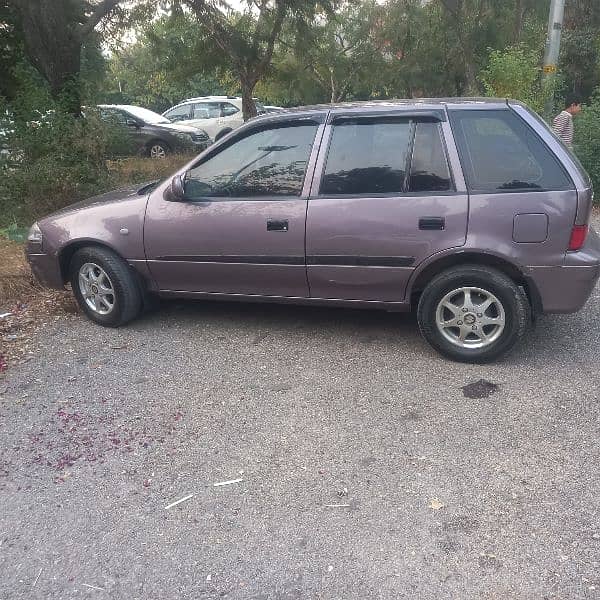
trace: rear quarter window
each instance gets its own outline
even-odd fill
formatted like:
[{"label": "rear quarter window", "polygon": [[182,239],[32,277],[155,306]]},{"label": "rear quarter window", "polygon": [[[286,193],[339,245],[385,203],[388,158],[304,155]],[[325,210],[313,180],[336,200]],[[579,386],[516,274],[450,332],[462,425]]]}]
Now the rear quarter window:
[{"label": "rear quarter window", "polygon": [[563,190],[573,189],[573,184],[560,162],[533,130],[520,117],[510,110],[459,110],[449,111],[451,123],[458,147],[465,178],[470,192],[485,193]]}]

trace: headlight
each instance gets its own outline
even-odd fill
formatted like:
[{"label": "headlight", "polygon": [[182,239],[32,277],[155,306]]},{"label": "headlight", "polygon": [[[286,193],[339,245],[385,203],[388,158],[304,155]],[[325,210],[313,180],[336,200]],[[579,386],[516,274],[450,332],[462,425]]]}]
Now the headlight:
[{"label": "headlight", "polygon": [[203,130],[199,130],[197,133],[193,133],[191,134],[191,138],[194,142],[199,143],[205,143],[209,141],[210,139],[209,135]]},{"label": "headlight", "polygon": [[36,221],[31,227],[28,233],[28,237],[27,238],[28,242],[42,245],[43,235],[39,226]]},{"label": "headlight", "polygon": [[191,142],[191,135],[186,133],[176,132],[175,131],[175,136],[180,140],[187,143]]}]

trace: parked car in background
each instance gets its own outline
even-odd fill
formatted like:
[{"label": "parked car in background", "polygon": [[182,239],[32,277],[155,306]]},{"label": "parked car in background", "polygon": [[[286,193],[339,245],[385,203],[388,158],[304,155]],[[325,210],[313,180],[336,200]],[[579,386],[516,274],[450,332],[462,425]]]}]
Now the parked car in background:
[{"label": "parked car in background", "polygon": [[264,110],[266,114],[273,113],[277,113],[285,111],[286,109],[282,107],[270,105],[263,105]]},{"label": "parked car in background", "polygon": [[[162,113],[163,116],[174,122],[199,127],[206,131],[212,140],[216,141],[240,126],[244,123],[242,108],[242,98],[233,96],[206,96],[186,100]],[[260,115],[265,112],[262,104],[255,99],[257,111]]]},{"label": "parked car in background", "polygon": [[173,152],[182,152],[196,153],[200,152],[210,145],[211,141],[207,133],[201,129],[178,123],[171,123],[167,118],[147,109],[131,105],[99,105],[98,108],[103,119],[110,120],[127,128],[136,152],[152,158],[162,158]]},{"label": "parked car in background", "polygon": [[331,305],[401,311],[415,308],[422,335],[440,353],[457,361],[487,362],[505,353],[528,334],[532,317],[541,313],[577,312],[589,298],[600,274],[600,239],[589,223],[593,197],[590,180],[576,159],[535,113],[517,101],[450,99],[347,104],[297,109],[253,119],[233,133],[225,143],[217,143],[165,181],[94,198],[40,220],[30,231],[27,252],[34,273],[43,284],[61,289],[68,281],[83,311],[97,324],[116,327],[138,316],[148,295]]}]

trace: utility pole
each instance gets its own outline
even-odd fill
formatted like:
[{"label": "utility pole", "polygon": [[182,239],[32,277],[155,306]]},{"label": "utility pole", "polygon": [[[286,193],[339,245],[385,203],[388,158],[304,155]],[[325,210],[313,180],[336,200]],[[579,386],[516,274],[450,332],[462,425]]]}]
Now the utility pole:
[{"label": "utility pole", "polygon": [[[557,70],[557,66],[559,55],[565,4],[565,0],[551,0],[546,44],[544,56],[543,69],[543,80],[544,88],[551,86]],[[546,101],[545,109],[546,117],[549,118],[552,112],[554,95],[553,91]]]}]

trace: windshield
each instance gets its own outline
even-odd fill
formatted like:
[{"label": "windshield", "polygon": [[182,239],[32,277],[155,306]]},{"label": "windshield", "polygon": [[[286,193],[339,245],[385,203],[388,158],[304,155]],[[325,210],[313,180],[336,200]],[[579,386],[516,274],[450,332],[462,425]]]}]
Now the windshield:
[{"label": "windshield", "polygon": [[132,106],[128,106],[123,108],[133,116],[147,123],[152,124],[163,124],[172,123],[168,119],[150,110],[140,107]]}]

